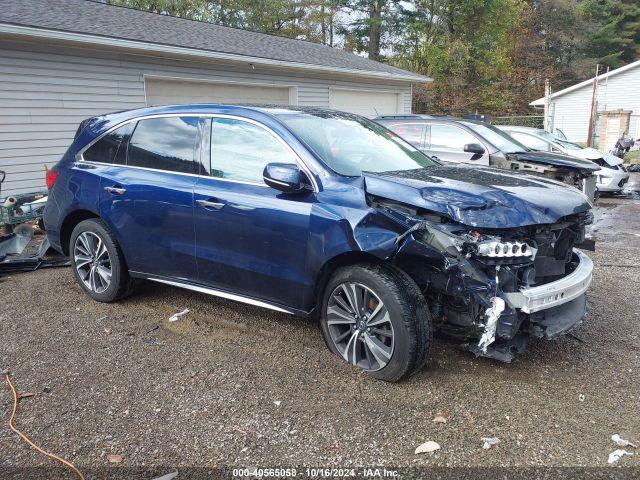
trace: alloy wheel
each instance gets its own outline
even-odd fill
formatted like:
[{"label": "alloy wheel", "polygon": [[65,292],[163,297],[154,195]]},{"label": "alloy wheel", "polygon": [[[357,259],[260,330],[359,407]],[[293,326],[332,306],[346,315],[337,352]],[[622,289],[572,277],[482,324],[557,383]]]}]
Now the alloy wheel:
[{"label": "alloy wheel", "polygon": [[328,299],[327,312],[327,325],[330,336],[336,348],[346,361],[366,371],[376,371],[385,367],[392,358],[394,346],[394,332],[389,313],[384,304],[376,293],[368,287],[362,284],[353,282],[345,282],[335,288]]},{"label": "alloy wheel", "polygon": [[85,231],[76,238],[73,255],[75,267],[78,274],[84,285],[90,290],[96,293],[102,293],[110,286],[112,274],[112,266],[110,257],[104,241],[95,232]]}]

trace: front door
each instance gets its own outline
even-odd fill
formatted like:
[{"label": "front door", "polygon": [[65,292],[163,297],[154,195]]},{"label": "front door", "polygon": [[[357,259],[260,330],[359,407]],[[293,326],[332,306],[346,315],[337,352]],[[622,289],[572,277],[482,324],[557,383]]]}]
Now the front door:
[{"label": "front door", "polygon": [[210,141],[210,164],[209,177],[199,177],[194,194],[194,207],[197,267],[201,283],[276,303],[302,309],[303,293],[312,283],[305,270],[311,208],[315,200],[313,190],[300,194],[286,194],[266,186],[262,177],[264,167],[271,162],[296,162],[296,154],[276,135],[258,123],[234,118],[219,118],[213,117]]},{"label": "front door", "polygon": [[111,223],[118,236],[130,270],[147,274],[193,280],[197,277],[195,261],[195,239],[193,213],[193,191],[199,169],[201,118],[169,116],[165,117],[143,119],[137,122],[127,145],[120,146],[119,155],[126,149],[124,164],[104,170],[101,183],[100,215]]},{"label": "front door", "polygon": [[437,159],[450,162],[456,162],[471,163],[485,165],[489,165],[489,156],[487,151],[482,155],[465,152],[464,147],[468,144],[484,144],[476,136],[457,126],[449,124],[445,124],[431,123],[428,132],[425,153]]}]

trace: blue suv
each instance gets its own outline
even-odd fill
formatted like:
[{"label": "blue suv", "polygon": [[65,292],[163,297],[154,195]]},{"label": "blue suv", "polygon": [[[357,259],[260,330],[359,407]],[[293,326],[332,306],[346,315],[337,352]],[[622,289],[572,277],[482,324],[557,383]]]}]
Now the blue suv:
[{"label": "blue suv", "polygon": [[89,296],[102,303],[120,300],[130,292],[134,279],[143,279],[189,289],[287,313],[318,318],[328,348],[348,362],[382,380],[396,381],[420,369],[428,357],[433,329],[462,341],[474,354],[509,362],[531,337],[552,338],[578,326],[585,313],[585,293],[591,281],[592,263],[577,247],[586,247],[585,226],[591,219],[590,204],[582,193],[557,181],[484,167],[439,164],[382,126],[356,115],[315,108],[196,105],[150,108],[104,115],[83,121],[69,150],[46,175],[50,194],[43,218],[51,245],[71,258],[76,281]]}]

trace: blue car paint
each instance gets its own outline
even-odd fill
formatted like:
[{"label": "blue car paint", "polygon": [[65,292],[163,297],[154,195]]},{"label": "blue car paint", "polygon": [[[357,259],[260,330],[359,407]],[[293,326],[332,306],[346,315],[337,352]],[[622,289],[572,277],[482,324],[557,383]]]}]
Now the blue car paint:
[{"label": "blue car paint", "polygon": [[[100,202],[98,212],[101,218],[109,218],[112,232],[117,232],[119,242],[130,270],[149,274],[167,276],[183,279],[194,279],[196,275],[193,192],[197,177],[189,175],[181,175],[169,172],[131,168],[111,167],[100,167],[96,173],[101,176]],[[110,193],[104,187],[123,188],[127,191],[122,195]]]},{"label": "blue car paint", "polygon": [[[557,221],[562,217],[587,210],[591,207],[580,192],[553,181],[487,169],[437,166],[425,169],[348,177],[337,175],[278,119],[279,109],[231,106],[192,105],[149,108],[101,116],[84,122],[78,135],[59,163],[52,168],[61,174],[51,190],[44,218],[48,237],[55,248],[64,252],[60,237],[62,225],[67,217],[80,209],[91,212],[105,221],[121,245],[130,270],[137,276],[179,278],[265,300],[296,313],[309,312],[314,308],[318,292],[317,285],[328,264],[342,255],[360,252],[382,259],[389,259],[402,251],[431,258],[434,264],[443,262],[442,254],[410,237],[399,243],[398,238],[410,227],[403,215],[393,215],[369,204],[368,196],[387,199],[440,214],[452,221],[485,228],[513,228]],[[94,139],[125,121],[155,114],[228,114],[255,120],[269,127],[297,152],[309,170],[318,191],[299,194],[286,194],[264,186],[249,186],[216,180],[212,177],[180,175],[120,166],[95,166],[75,161],[76,153]],[[225,209],[215,212],[193,207],[199,199],[214,199],[225,203]],[[105,186],[131,187],[131,198],[115,200],[106,194]]]}]

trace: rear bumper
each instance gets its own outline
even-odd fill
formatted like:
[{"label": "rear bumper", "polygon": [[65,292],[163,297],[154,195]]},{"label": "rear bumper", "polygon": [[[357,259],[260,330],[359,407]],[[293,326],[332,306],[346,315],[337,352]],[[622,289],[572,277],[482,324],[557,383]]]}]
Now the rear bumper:
[{"label": "rear bumper", "polygon": [[572,273],[556,281],[546,284],[528,288],[521,289],[520,292],[508,293],[503,294],[504,299],[508,305],[527,314],[529,314],[556,307],[569,302],[583,295],[590,286],[592,279],[593,264],[589,257],[577,249],[574,249],[574,256],[577,257],[578,264]]}]

